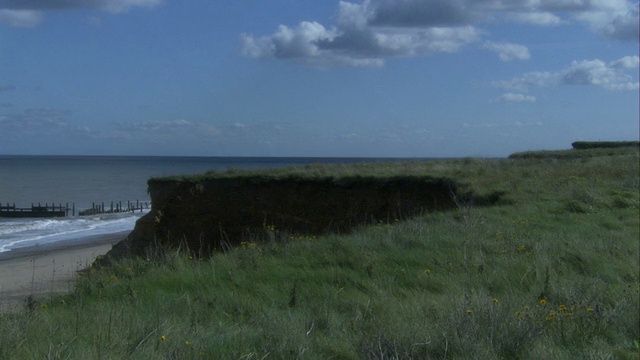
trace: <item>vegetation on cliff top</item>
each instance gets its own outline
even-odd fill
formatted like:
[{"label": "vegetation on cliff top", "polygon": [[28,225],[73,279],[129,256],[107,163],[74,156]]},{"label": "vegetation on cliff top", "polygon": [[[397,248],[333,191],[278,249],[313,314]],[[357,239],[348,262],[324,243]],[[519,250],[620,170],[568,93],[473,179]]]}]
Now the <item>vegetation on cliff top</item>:
[{"label": "vegetation on cliff top", "polygon": [[280,238],[277,228],[264,224],[273,236],[266,242],[251,242],[205,259],[190,258],[176,249],[159,249],[158,259],[125,259],[109,267],[95,268],[80,277],[74,294],[42,300],[20,313],[0,314],[0,358],[167,359],[223,358],[228,359],[301,358],[306,359],[441,359],[476,358],[551,359],[598,358],[638,359],[640,314],[639,243],[640,176],[638,148],[628,148],[622,153],[582,157],[557,157],[492,160],[471,159],[415,164],[363,164],[334,169],[330,167],[306,167],[306,171],[364,173],[394,170],[465,181],[477,191],[504,191],[509,201],[482,208],[462,205],[454,210],[365,227],[347,236],[329,235],[323,237]]},{"label": "vegetation on cliff top", "polygon": [[[381,179],[411,176],[416,177],[433,177],[429,170],[433,169],[433,164],[439,161],[409,161],[405,162],[373,162],[338,164],[312,164],[270,169],[239,169],[231,168],[225,171],[210,171],[203,174],[182,176],[172,176],[151,178],[149,182],[167,182],[180,181],[196,182],[214,179],[234,179],[238,178],[287,180],[308,179],[316,179],[320,181],[339,179],[347,179],[347,181],[356,181],[363,178],[372,178]],[[448,166],[462,160],[450,160]]]}]

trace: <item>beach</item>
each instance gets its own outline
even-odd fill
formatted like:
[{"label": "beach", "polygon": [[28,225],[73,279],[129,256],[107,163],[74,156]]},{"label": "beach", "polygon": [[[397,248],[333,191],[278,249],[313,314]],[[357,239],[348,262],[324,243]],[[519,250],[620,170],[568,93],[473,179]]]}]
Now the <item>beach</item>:
[{"label": "beach", "polygon": [[278,168],[315,163],[334,164],[380,161],[389,161],[389,158],[313,158],[293,157],[289,158],[133,156],[62,156],[0,155],[0,204],[6,207],[29,208],[42,205],[47,206],[54,204],[74,209],[70,216],[55,218],[18,218],[0,217],[0,311],[9,307],[24,306],[26,298],[30,295],[41,297],[71,290],[77,271],[89,265],[97,256],[105,253],[134,229],[136,221],[147,212],[125,212],[113,214],[76,215],[81,211],[98,207],[105,209],[150,202],[150,197],[147,191],[147,181],[152,178],[178,175],[182,176],[231,169],[257,169]]},{"label": "beach", "polygon": [[56,294],[65,293],[72,291],[78,271],[87,268],[99,255],[103,255],[110,250],[113,245],[126,237],[129,231],[110,234],[98,235],[77,239],[21,248],[0,253],[0,311],[9,311],[18,309],[26,305],[27,298],[31,295],[36,299]]}]

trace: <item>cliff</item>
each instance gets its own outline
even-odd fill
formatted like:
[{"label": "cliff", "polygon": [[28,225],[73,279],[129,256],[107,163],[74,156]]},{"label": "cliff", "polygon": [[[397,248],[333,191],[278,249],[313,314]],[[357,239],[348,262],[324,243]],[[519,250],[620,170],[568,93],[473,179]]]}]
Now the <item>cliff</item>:
[{"label": "cliff", "polygon": [[449,179],[414,176],[380,178],[374,177],[315,177],[309,178],[292,176],[281,178],[258,176],[236,176],[238,177],[207,178],[152,179],[148,181],[148,189],[152,202],[152,210],[137,222],[135,228],[127,238],[115,246],[108,256],[117,257],[125,255],[146,255],[158,245],[186,248],[199,255],[205,255],[214,251],[237,245],[244,241],[255,241],[276,233],[282,236],[316,235],[331,232],[345,233],[361,225],[404,219],[423,212],[450,209],[456,206],[453,195],[457,193],[457,185]]}]

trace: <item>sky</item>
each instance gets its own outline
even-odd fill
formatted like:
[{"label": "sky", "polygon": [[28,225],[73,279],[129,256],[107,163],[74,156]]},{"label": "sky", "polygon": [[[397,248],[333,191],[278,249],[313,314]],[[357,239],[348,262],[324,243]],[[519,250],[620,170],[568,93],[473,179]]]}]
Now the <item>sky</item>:
[{"label": "sky", "polygon": [[573,141],[639,140],[639,6],[637,1],[613,0],[217,0],[0,0],[0,154],[62,155],[279,156],[356,157],[503,157],[518,151],[570,148]]}]

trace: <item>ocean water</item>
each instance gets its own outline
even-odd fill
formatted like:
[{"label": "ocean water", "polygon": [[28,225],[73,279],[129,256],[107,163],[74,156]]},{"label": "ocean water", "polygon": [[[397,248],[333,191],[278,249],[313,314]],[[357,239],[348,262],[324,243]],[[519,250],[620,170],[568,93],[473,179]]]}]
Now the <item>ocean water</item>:
[{"label": "ocean water", "polygon": [[[127,202],[151,203],[147,192],[147,180],[152,177],[161,176],[198,174],[211,170],[265,168],[275,168],[314,163],[348,163],[378,161],[398,161],[407,159],[352,158],[269,158],[209,157],[137,157],[85,156],[0,156],[0,203],[5,206],[9,204],[21,208],[29,208],[32,204],[74,206],[77,214],[80,210],[91,208],[95,204],[104,204],[105,208],[110,208],[112,202],[126,206]],[[136,220],[147,212],[141,212],[84,216],[72,216],[61,218],[0,218],[0,253],[14,249],[88,237],[92,236],[130,231],[134,228]]]}]

